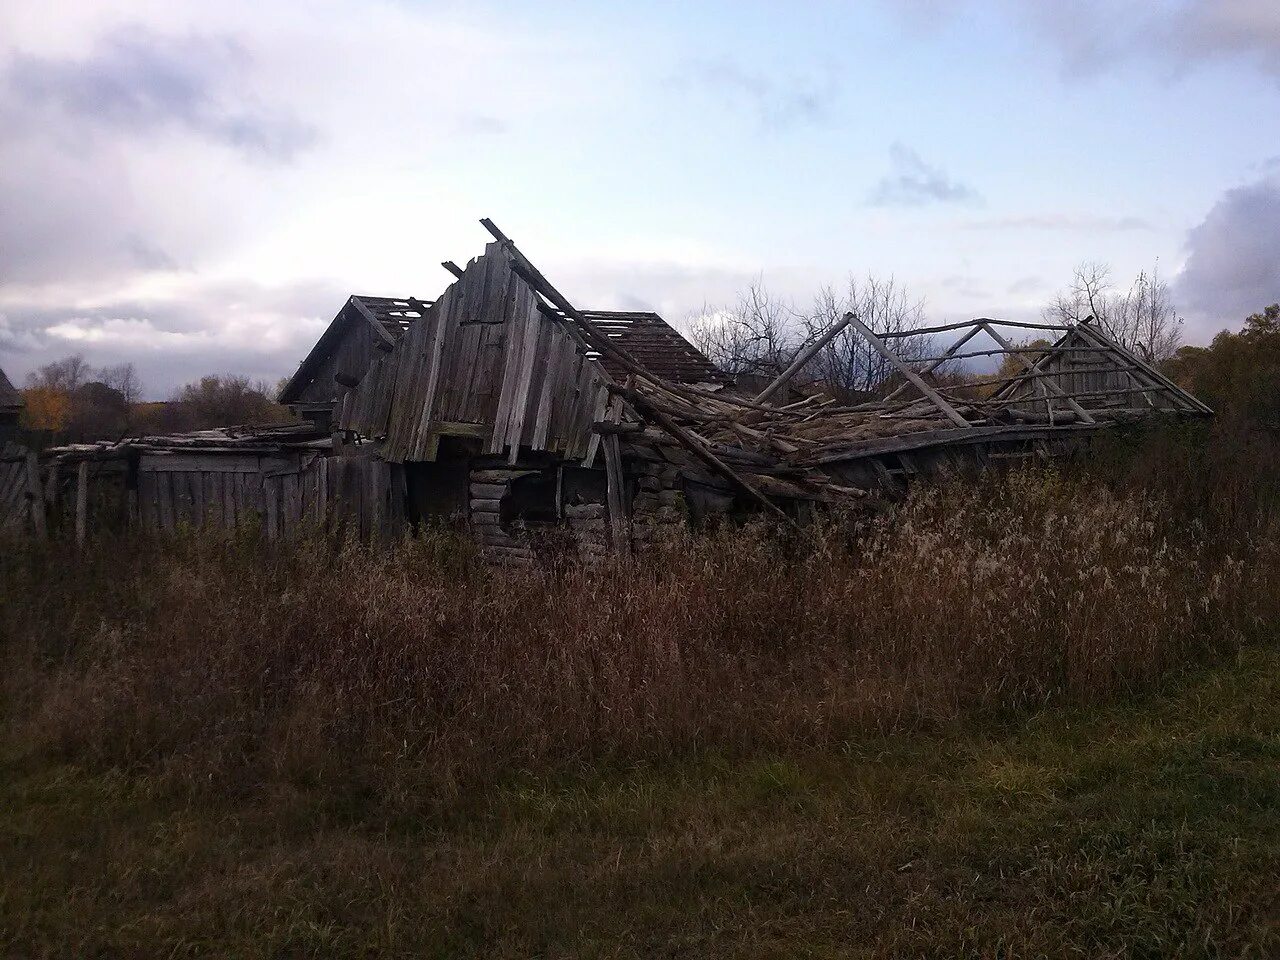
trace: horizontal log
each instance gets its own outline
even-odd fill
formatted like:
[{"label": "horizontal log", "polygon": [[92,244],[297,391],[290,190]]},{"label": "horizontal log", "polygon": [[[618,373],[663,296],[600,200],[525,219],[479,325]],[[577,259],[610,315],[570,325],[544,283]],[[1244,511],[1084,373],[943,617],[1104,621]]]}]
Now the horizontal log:
[{"label": "horizontal log", "polygon": [[470,484],[470,496],[475,499],[501,499],[508,491],[508,486],[504,483],[476,483],[474,482]]},{"label": "horizontal log", "polygon": [[469,477],[471,483],[506,483],[513,479],[539,472],[533,470],[489,469],[471,471]]},{"label": "horizontal log", "polygon": [[622,423],[614,423],[607,421],[597,421],[592,424],[592,429],[597,433],[605,435],[611,434],[618,435],[627,435],[641,433],[645,430],[645,424],[636,422]]}]

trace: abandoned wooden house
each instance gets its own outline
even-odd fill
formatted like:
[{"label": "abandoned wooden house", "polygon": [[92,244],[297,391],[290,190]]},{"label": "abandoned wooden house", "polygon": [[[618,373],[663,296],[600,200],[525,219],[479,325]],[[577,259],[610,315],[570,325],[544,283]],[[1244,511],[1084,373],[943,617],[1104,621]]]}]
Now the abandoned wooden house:
[{"label": "abandoned wooden house", "polygon": [[11,438],[16,431],[21,413],[24,407],[24,401],[21,393],[15,389],[3,370],[0,368],[0,445]]},{"label": "abandoned wooden house", "polygon": [[[1095,326],[1013,323],[983,319],[911,332],[955,335],[939,356],[906,363],[893,350],[893,333],[877,333],[849,313],[763,389],[733,383],[656,313],[577,310],[491,222],[482,221],[495,239],[464,268],[445,263],[456,279],[437,299],[350,297],[280,394],[301,421],[290,428],[221,430],[51,449],[24,482],[30,513],[54,511],[83,538],[106,499],[118,504],[121,522],[160,532],[188,525],[260,523],[270,539],[291,537],[310,524],[378,539],[433,521],[465,528],[493,558],[530,563],[544,550],[593,558],[638,549],[669,526],[758,511],[795,524],[819,504],[850,505],[949,463],[1063,455],[1099,429],[1161,415],[1204,417],[1210,410]],[[818,349],[837,335],[861,337],[900,374],[899,387],[883,398],[847,406],[817,391],[796,400],[785,389]],[[948,362],[979,355],[1016,357],[1023,370],[965,394],[941,385],[930,374]],[[1006,339],[1009,327],[1057,332],[1056,342],[1031,354]],[[962,352],[979,334],[993,349]]]}]

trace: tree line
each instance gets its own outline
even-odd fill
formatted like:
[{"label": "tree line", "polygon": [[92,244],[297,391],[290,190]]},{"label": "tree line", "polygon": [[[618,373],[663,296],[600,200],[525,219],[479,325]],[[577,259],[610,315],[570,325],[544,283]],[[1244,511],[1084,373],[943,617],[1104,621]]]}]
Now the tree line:
[{"label": "tree line", "polygon": [[263,381],[252,381],[246,376],[223,374],[204,376],[175,390],[167,401],[144,401],[142,382],[133,363],[96,367],[88,363],[82,355],[75,354],[42,366],[28,375],[22,393],[25,404],[21,421],[24,428],[48,434],[59,442],[82,442],[144,434],[180,433],[222,426],[287,422],[292,418],[289,410],[274,401],[279,389]]},{"label": "tree line", "polygon": [[[771,294],[761,279],[749,285],[732,306],[704,310],[691,324],[690,340],[719,367],[730,373],[771,379],[788,367],[804,347],[851,310],[871,329],[892,334],[895,354],[909,363],[919,363],[945,349],[932,335],[911,333],[926,325],[923,299],[914,297],[894,279],[869,276],[862,280],[851,277],[843,288],[822,287],[807,306]],[[1110,267],[1089,261],[1076,267],[1071,282],[1041,310],[1045,321],[1055,323],[1098,322],[1113,338],[1148,361],[1158,364],[1171,360],[1180,347],[1183,322],[1176,309],[1170,289],[1157,268],[1140,272],[1127,288],[1118,288],[1112,281]],[[846,329],[823,347],[794,381],[817,387],[843,400],[871,399],[899,381],[895,369],[854,329]],[[1021,371],[1021,363],[1007,355],[995,377],[975,374],[956,361],[943,364],[932,373],[935,380],[959,387],[977,387]],[[1049,343],[1043,339],[1021,342],[1030,354]]]}]

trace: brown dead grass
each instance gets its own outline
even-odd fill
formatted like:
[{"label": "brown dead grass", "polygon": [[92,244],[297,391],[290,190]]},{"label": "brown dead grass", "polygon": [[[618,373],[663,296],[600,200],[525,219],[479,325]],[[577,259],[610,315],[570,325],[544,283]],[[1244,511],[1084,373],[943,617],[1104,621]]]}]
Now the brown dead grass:
[{"label": "brown dead grass", "polygon": [[464,545],[439,536],[405,543],[387,554],[314,541],[274,552],[246,538],[232,543],[192,535],[139,551],[124,543],[97,543],[84,558],[16,546],[3,553],[4,707],[13,742],[25,751],[148,774],[203,790],[272,782],[341,785],[392,802],[450,804],[469,788],[527,770],[655,760],[708,748],[727,751],[822,747],[859,733],[919,728],[965,715],[1032,708],[1055,700],[1088,701],[1149,684],[1169,669],[1232,648],[1274,617],[1277,591],[1259,572],[1270,555],[1269,541],[1225,549],[1154,503],[1038,472],[980,485],[923,489],[890,517],[831,524],[799,543],[757,529],[669,542],[652,562],[596,569],[496,570],[485,568]]}]

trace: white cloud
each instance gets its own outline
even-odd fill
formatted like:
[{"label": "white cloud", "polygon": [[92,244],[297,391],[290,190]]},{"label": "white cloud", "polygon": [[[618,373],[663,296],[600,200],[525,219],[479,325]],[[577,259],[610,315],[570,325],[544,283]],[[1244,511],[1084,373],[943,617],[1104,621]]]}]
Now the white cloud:
[{"label": "white cloud", "polygon": [[1181,306],[1189,313],[1199,333],[1206,336],[1225,328],[1237,329],[1245,317],[1280,299],[1280,179],[1268,178],[1227,191],[1215,204],[1203,221],[1191,230],[1187,239],[1188,258],[1175,283]]}]

